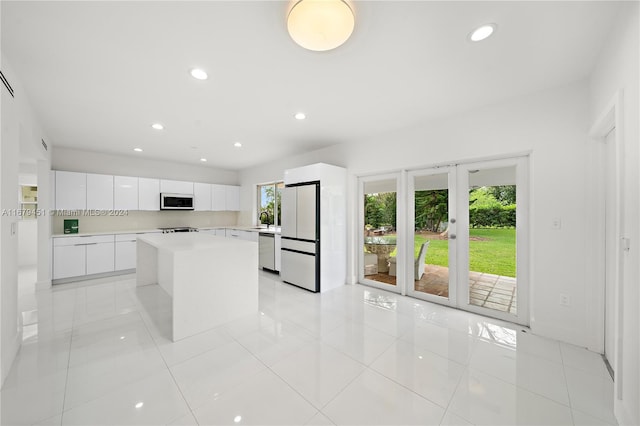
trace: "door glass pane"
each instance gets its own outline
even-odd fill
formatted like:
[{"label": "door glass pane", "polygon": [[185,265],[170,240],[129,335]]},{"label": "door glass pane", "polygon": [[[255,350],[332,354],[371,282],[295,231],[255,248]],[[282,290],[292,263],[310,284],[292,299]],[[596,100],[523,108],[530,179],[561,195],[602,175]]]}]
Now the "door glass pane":
[{"label": "door glass pane", "polygon": [[364,248],[364,261],[363,266],[365,279],[371,280],[395,286],[397,282],[396,277],[396,227],[397,223],[396,184],[396,179],[383,180],[364,183]]},{"label": "door glass pane", "polygon": [[415,291],[426,293],[445,298],[449,298],[449,244],[448,233],[449,204],[448,173],[415,177],[414,184],[415,205],[414,260],[412,264]]},{"label": "door glass pane", "polygon": [[512,314],[517,314],[516,245],[516,166],[509,167],[469,171],[469,304]]}]

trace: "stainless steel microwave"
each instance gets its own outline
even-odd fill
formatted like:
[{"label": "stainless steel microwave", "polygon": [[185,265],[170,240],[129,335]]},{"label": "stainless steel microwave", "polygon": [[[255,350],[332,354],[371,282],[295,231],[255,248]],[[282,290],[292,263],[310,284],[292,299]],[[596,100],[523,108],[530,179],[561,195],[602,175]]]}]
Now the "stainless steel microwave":
[{"label": "stainless steel microwave", "polygon": [[160,210],[194,210],[194,199],[193,195],[189,194],[182,194],[160,193]]}]

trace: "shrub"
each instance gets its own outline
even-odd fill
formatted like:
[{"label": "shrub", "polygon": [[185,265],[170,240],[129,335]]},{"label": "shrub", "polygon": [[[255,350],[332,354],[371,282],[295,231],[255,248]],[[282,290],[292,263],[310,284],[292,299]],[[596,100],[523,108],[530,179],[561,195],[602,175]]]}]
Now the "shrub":
[{"label": "shrub", "polygon": [[477,207],[472,205],[469,211],[469,223],[471,227],[476,228],[499,227],[515,227],[516,223],[516,205],[514,204],[504,206],[502,205],[497,205]]}]

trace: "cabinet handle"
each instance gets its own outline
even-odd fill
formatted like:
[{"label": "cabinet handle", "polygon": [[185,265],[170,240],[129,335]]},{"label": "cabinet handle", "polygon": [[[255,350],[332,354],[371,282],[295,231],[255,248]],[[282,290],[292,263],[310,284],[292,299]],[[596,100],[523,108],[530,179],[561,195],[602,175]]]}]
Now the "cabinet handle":
[{"label": "cabinet handle", "polygon": [[84,243],[82,244],[74,244],[74,246],[83,246],[92,245],[96,245],[99,243]]}]

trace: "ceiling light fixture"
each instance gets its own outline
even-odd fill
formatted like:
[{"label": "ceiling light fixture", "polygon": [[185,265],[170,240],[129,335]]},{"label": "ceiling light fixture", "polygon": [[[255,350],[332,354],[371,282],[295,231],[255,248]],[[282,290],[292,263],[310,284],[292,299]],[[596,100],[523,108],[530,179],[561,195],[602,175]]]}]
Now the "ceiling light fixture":
[{"label": "ceiling light fixture", "polygon": [[159,123],[155,123],[151,125],[152,128],[156,130],[163,130],[164,128],[165,127],[161,124]]},{"label": "ceiling light fixture", "polygon": [[191,76],[199,80],[206,80],[208,77],[207,73],[204,70],[196,68],[190,71]]},{"label": "ceiling light fixture", "polygon": [[306,115],[304,114],[305,113],[299,112],[294,115],[295,119],[300,120],[302,120],[306,119]]},{"label": "ceiling light fixture", "polygon": [[299,0],[291,9],[287,18],[287,29],[292,39],[299,45],[306,49],[314,51],[327,51],[338,47],[347,41],[353,32],[355,21],[353,10],[345,0]]},{"label": "ceiling light fixture", "polygon": [[207,162],[207,159],[205,158],[201,158],[200,161],[203,162]]},{"label": "ceiling light fixture", "polygon": [[144,151],[140,148],[134,148],[133,150],[136,152],[141,152]]},{"label": "ceiling light fixture", "polygon": [[484,40],[489,37],[494,33],[497,28],[497,25],[492,23],[493,24],[486,24],[479,27],[470,33],[468,37],[470,41],[476,42]]},{"label": "ceiling light fixture", "polygon": [[242,147],[242,144],[239,142],[235,142],[234,145],[234,147],[238,148]]}]

